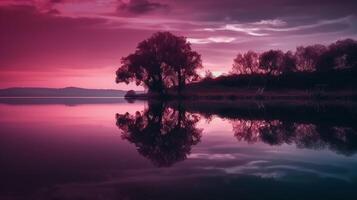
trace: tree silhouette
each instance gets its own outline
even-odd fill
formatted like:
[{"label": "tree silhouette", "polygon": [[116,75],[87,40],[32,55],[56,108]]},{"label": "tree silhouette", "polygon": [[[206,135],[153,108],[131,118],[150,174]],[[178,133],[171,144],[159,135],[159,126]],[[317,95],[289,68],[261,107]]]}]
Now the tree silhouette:
[{"label": "tree silhouette", "polygon": [[232,71],[237,74],[251,74],[258,73],[259,71],[259,56],[256,52],[252,51],[249,51],[241,55],[239,52],[234,60]]},{"label": "tree silhouette", "polygon": [[357,67],[357,41],[350,39],[344,39],[346,40],[341,40],[331,45],[330,45],[329,49],[333,51],[336,51],[337,56],[338,57],[334,59],[340,59],[338,60],[337,61],[337,67],[346,68]]},{"label": "tree silhouette", "polygon": [[357,68],[357,41],[350,39],[344,39],[346,40],[341,40],[334,43],[329,46],[327,51],[324,52],[319,58],[316,66],[318,71],[325,71],[333,69],[353,68]]},{"label": "tree silhouette", "polygon": [[150,37],[150,38],[139,43],[135,52],[134,53],[122,58],[122,66],[116,71],[116,82],[119,83],[123,82],[127,84],[135,81],[136,85],[141,85],[149,89],[149,92],[157,93],[162,95],[167,92],[167,88],[175,86],[177,87],[179,94],[186,83],[195,80],[199,77],[196,71],[197,69],[202,67],[202,63],[200,55],[191,49],[191,45],[186,40],[186,38],[176,36],[168,32],[157,32]]},{"label": "tree silhouette", "polygon": [[321,55],[323,55],[327,50],[327,49],[324,45],[316,44],[317,45],[312,45],[304,47],[303,46],[297,47],[295,54],[297,61],[297,66],[300,71],[312,71],[316,70],[316,67]]},{"label": "tree silhouette", "polygon": [[265,72],[269,75],[277,75],[281,73],[281,69],[283,68],[283,62],[284,54],[282,51],[278,50],[269,50],[269,51],[262,53],[259,60],[259,65],[262,70],[267,71]]},{"label": "tree silhouette", "polygon": [[295,72],[297,69],[297,60],[294,54],[290,51],[289,51],[284,54],[283,59],[281,66],[281,72],[284,73],[288,73]]},{"label": "tree silhouette", "polygon": [[233,62],[232,73],[235,74],[255,74],[264,73],[278,75],[276,74],[296,72],[297,60],[293,52],[289,51],[285,53],[279,50],[268,50],[270,51],[264,52],[260,55],[253,51],[249,51],[243,54],[239,53],[236,57]]},{"label": "tree silhouette", "polygon": [[199,120],[198,116],[185,112],[179,105],[177,109],[165,108],[162,103],[150,103],[148,108],[142,112],[138,112],[134,115],[130,115],[129,113],[116,115],[117,125],[120,130],[121,130],[122,138],[136,145],[138,152],[152,161],[157,167],[167,167],[179,161],[185,160],[190,153],[192,145],[196,145],[200,141],[202,130],[196,128],[196,125]]}]

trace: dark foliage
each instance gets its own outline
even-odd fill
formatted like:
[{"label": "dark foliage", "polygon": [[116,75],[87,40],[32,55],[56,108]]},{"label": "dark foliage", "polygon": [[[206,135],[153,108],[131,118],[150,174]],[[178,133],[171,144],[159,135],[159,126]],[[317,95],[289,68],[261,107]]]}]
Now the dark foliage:
[{"label": "dark foliage", "polygon": [[284,73],[279,75],[257,74],[250,75],[246,74],[221,76],[214,79],[210,79],[204,80],[199,83],[202,87],[222,86],[233,87],[239,87],[243,88],[248,86],[253,87],[266,87],[266,89],[315,89],[319,88],[324,89],[329,89],[333,90],[338,89],[353,89],[357,88],[357,69],[348,68],[348,69],[335,70],[311,72],[306,72]]},{"label": "dark foliage", "polygon": [[289,51],[285,53],[279,50],[270,50],[259,54],[253,51],[249,51],[243,54],[239,53],[234,60],[232,74],[262,74],[277,75],[294,72],[307,72],[326,71],[357,67],[357,41],[350,39],[344,39],[336,42],[328,46],[318,44],[306,46],[307,47],[301,46],[297,47],[295,53]]},{"label": "dark foliage", "polygon": [[357,151],[357,130],[351,127],[337,126],[330,126],[322,124],[298,123],[281,120],[242,120],[238,119],[232,121],[235,137],[240,141],[245,141],[249,143],[262,142],[272,145],[293,144],[300,148],[315,149],[323,149],[327,148],[341,154],[348,155],[354,155]]},{"label": "dark foliage", "polygon": [[[357,124],[355,123],[357,119],[357,109],[355,104],[345,105],[347,104],[316,104],[280,102],[270,102],[257,104],[254,102],[241,102],[232,104],[207,102],[185,101],[182,106],[190,112],[198,113],[208,119],[219,116],[218,117],[228,120],[232,123],[234,135],[240,141],[245,141],[249,143],[263,142],[270,145],[293,144],[300,148],[313,149],[328,149],[340,154],[349,156],[357,153]],[[175,107],[175,102],[171,104]]]},{"label": "dark foliage", "polygon": [[284,54],[282,51],[278,50],[270,50],[266,52],[265,52],[260,55],[259,62],[259,67],[265,72],[269,75],[277,75],[281,73],[283,66],[283,62]]},{"label": "dark foliage", "polygon": [[191,146],[196,144],[200,141],[202,129],[196,129],[196,124],[199,120],[198,116],[185,112],[182,108],[178,107],[174,109],[170,108],[165,108],[162,103],[150,103],[149,108],[142,112],[138,112],[134,115],[130,115],[129,113],[116,115],[117,125],[122,132],[122,138],[136,145],[138,152],[152,161],[156,166],[163,167],[168,167],[175,163],[186,159],[191,150]]},{"label": "dark foliage", "polygon": [[150,37],[150,38],[139,43],[135,52],[134,53],[122,58],[122,66],[116,71],[116,82],[119,83],[123,82],[127,84],[134,81],[137,85],[141,85],[149,89],[149,92],[158,93],[162,95],[166,93],[167,88],[176,86],[178,88],[178,92],[180,93],[185,84],[197,79],[199,77],[196,71],[197,69],[202,67],[200,55],[191,49],[191,45],[186,40],[186,38],[176,36],[168,32],[157,32]]},{"label": "dark foliage", "polygon": [[248,51],[247,53],[243,54],[238,54],[234,60],[233,69],[233,73],[240,74],[255,74],[260,72],[259,63],[259,54],[253,51]]},{"label": "dark foliage", "polygon": [[326,51],[320,56],[318,62],[317,60],[316,70],[321,71],[327,71],[333,69],[355,68],[357,68],[357,41],[350,39],[345,39],[347,40],[336,41],[338,42],[332,44],[329,46],[327,51]]}]

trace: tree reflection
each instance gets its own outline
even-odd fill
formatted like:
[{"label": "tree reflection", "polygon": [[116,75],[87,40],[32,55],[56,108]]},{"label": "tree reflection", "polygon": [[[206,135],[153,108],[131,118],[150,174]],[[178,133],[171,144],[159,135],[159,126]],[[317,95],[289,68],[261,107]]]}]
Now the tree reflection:
[{"label": "tree reflection", "polygon": [[150,102],[148,108],[141,112],[138,112],[134,115],[130,115],[129,113],[116,115],[116,123],[121,132],[123,139],[127,140],[136,145],[138,152],[145,157],[149,158],[156,166],[163,167],[167,167],[179,161],[185,160],[190,153],[192,145],[196,145],[200,141],[202,130],[197,128],[196,125],[199,120],[199,116],[186,112],[180,105],[175,109],[166,107],[161,103],[154,103]]},{"label": "tree reflection", "polygon": [[320,124],[315,124],[288,122],[280,120],[245,120],[237,119],[232,121],[234,134],[239,141],[245,141],[249,143],[263,142],[270,145],[293,144],[300,148],[317,149],[323,149],[327,148],[341,154],[351,155],[357,152],[357,131],[353,127],[331,126]]},{"label": "tree reflection", "polygon": [[232,124],[235,137],[240,141],[245,141],[249,143],[253,143],[262,142],[271,145],[282,145],[284,144],[295,145],[299,148],[316,149],[328,149],[340,154],[349,155],[354,155],[357,151],[357,127],[353,121],[355,112],[354,106],[349,109],[331,106],[327,107],[322,110],[316,111],[314,106],[286,105],[280,105],[275,107],[265,106],[263,110],[259,107],[248,107],[243,104],[232,107],[225,107],[221,105],[198,103],[170,101],[165,104],[159,102],[149,101],[148,107],[143,111],[132,114],[116,114],[116,123],[121,132],[122,138],[132,143],[136,146],[139,153],[149,159],[158,167],[170,166],[176,162],[186,159],[190,153],[192,146],[197,144],[201,140],[202,129],[195,128],[198,122],[201,118],[211,119],[213,117],[217,117],[230,120]]}]

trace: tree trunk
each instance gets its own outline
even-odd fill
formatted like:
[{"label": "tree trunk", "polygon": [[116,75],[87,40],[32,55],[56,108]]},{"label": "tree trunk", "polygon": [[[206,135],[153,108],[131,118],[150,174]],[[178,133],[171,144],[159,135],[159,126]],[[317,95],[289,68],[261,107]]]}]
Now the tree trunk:
[{"label": "tree trunk", "polygon": [[181,70],[179,70],[178,75],[178,95],[181,96],[182,92],[182,83],[183,85],[182,80],[182,75]]}]

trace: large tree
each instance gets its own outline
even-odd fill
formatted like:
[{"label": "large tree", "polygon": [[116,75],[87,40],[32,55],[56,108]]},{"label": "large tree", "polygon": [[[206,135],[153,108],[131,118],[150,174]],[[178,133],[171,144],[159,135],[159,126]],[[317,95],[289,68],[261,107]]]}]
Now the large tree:
[{"label": "large tree", "polygon": [[118,83],[122,82],[127,83],[135,81],[137,85],[141,85],[149,89],[149,92],[153,92],[161,94],[165,93],[169,87],[177,87],[179,93],[180,93],[185,84],[198,78],[197,69],[202,67],[201,56],[196,52],[192,50],[189,42],[183,37],[176,36],[169,32],[157,32],[150,37],[150,38],[139,43],[135,52],[134,53],[122,58],[122,66],[116,71],[116,82]]}]

